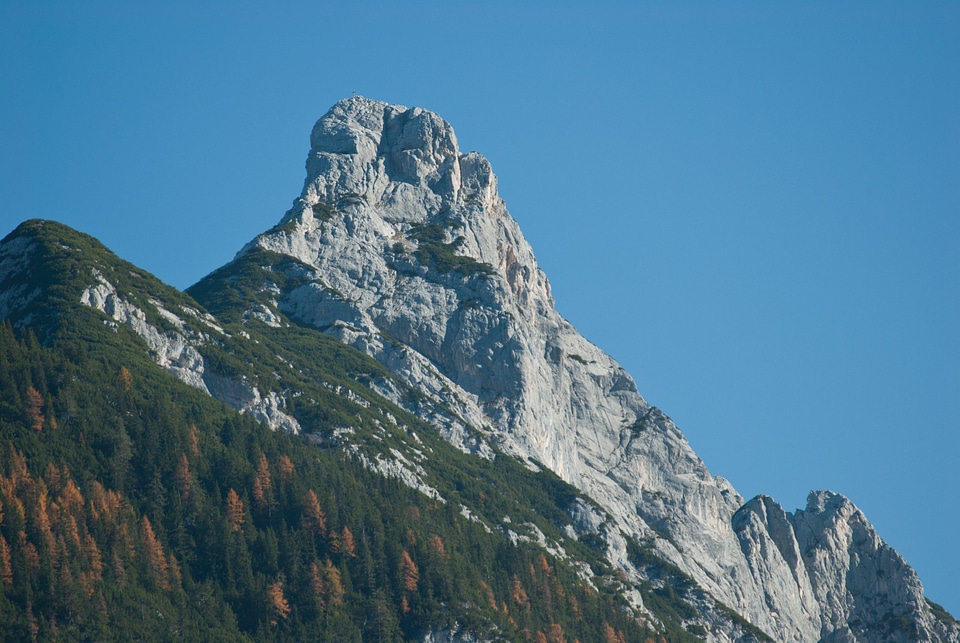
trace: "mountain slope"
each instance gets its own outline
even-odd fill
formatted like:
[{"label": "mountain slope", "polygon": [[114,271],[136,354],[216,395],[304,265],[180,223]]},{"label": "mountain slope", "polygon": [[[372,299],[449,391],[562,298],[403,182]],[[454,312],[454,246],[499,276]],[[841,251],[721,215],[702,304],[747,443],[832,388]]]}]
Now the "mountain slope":
[{"label": "mountain slope", "polygon": [[[670,596],[642,616],[627,604],[627,589],[598,553],[569,536],[571,505],[600,514],[550,472],[532,472],[510,457],[474,458],[447,444],[432,427],[372,391],[364,382],[389,382],[390,375],[372,360],[326,336],[262,324],[273,336],[211,317],[193,300],[116,257],[91,238],[51,221],[27,221],[0,243],[3,293],[32,293],[31,297],[7,296],[0,336],[1,436],[0,615],[6,640],[66,637],[165,638],[347,640],[525,639],[537,632],[596,640],[619,634],[633,641],[658,633],[672,640],[692,640],[676,616],[686,603]],[[298,386],[287,405],[311,431],[309,436],[270,430],[266,415],[255,422],[212,399],[211,377],[274,393]],[[189,348],[198,356],[185,371],[176,361]]]},{"label": "mountain slope", "polygon": [[[866,582],[889,550],[849,542],[835,551],[861,562],[853,567],[834,556],[816,562],[800,557],[770,556],[760,566],[750,551],[765,547],[769,529],[781,529],[795,539],[798,526],[789,520],[752,531],[734,529],[734,518],[745,502],[725,480],[712,476],[670,420],[643,400],[629,375],[557,314],[547,281],[516,224],[498,196],[490,163],[476,153],[460,154],[453,129],[436,114],[356,97],[339,102],[314,126],[303,192],[277,226],[258,237],[229,265],[188,290],[208,307],[225,300],[238,271],[249,273],[251,264],[272,272],[274,264],[295,262],[302,280],[284,285],[266,276],[237,318],[288,318],[301,326],[317,329],[367,353],[450,414],[424,414],[459,448],[483,455],[490,445],[555,472],[610,513],[616,525],[606,543],[608,559],[640,582],[647,573],[631,564],[628,545],[642,542],[690,576],[701,587],[779,641],[808,641],[845,636],[858,603],[885,605],[896,615],[907,604],[910,624],[891,636],[957,639],[957,630],[938,622],[925,602],[914,572],[904,565],[896,569],[903,582],[877,585]],[[844,521],[828,522],[824,503],[812,502],[803,516],[822,520],[824,541],[849,539]],[[829,586],[830,601],[810,589]],[[713,636],[722,641],[727,635],[720,628]]]},{"label": "mountain slope", "polygon": [[[557,314],[545,275],[496,192],[496,177],[482,155],[460,153],[452,128],[435,114],[355,97],[338,103],[314,127],[304,189],[281,221],[242,249],[235,259],[182,294],[118,258],[93,239],[51,221],[27,221],[0,243],[0,316],[4,319],[2,436],[10,445],[4,464],[4,507],[24,506],[0,519],[12,589],[0,607],[21,634],[67,625],[79,633],[110,627],[136,635],[117,569],[149,569],[147,552],[164,551],[166,576],[136,575],[137,596],[189,628],[202,628],[203,616],[187,605],[211,605],[214,630],[228,637],[439,640],[643,640],[649,634],[671,640],[780,640],[785,641],[960,640],[960,627],[944,610],[925,600],[916,575],[847,498],[826,492],[812,493],[806,509],[790,515],[768,497],[745,502],[724,479],[712,476],[670,419],[643,399],[629,375]],[[44,527],[41,478],[61,507],[63,479],[72,475],[83,498],[96,492],[95,480],[122,499],[132,545],[109,538],[89,508]],[[96,560],[56,545],[70,517],[122,566],[91,576]],[[342,602],[329,600],[330,575],[335,566],[343,586]],[[78,587],[83,598],[71,603],[57,591]],[[65,559],[75,574],[52,584]],[[168,626],[152,621],[141,625],[156,633]],[[196,488],[199,505],[183,501]],[[109,621],[114,602],[123,617]],[[313,500],[327,513],[320,521]]]}]

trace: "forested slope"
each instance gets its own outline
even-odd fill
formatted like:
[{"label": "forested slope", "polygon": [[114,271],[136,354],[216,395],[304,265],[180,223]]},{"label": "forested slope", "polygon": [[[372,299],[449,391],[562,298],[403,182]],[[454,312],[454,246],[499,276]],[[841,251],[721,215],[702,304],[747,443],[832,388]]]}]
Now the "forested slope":
[{"label": "forested slope", "polygon": [[[79,292],[92,269],[128,276],[127,295],[138,300],[162,297],[200,306],[116,257],[92,239],[55,223],[30,226],[30,273],[37,294],[0,325],[0,620],[5,640],[340,640],[417,640],[430,631],[472,632],[486,639],[572,641],[693,639],[679,624],[684,602],[669,589],[642,588],[661,615],[653,621],[627,605],[625,584],[588,544],[566,536],[567,510],[578,494],[548,471],[533,472],[510,457],[476,458],[451,447],[428,425],[360,386],[366,397],[347,409],[370,415],[356,418],[356,443],[404,449],[412,439],[432,455],[423,479],[440,493],[432,497],[364,466],[375,451],[365,447],[349,451],[331,445],[332,422],[343,419],[346,409],[301,413],[304,435],[277,432],[233,410],[156,367],[141,339],[97,310],[79,304]],[[314,370],[300,372],[304,388],[314,381],[313,401],[322,400],[320,380],[356,383],[360,370],[373,377],[377,363],[321,335],[285,349],[309,360]],[[205,349],[257,371],[275,347],[263,335],[245,344],[248,354],[227,343]],[[510,514],[520,534],[539,532],[565,548],[547,550],[529,538],[513,538],[489,526]],[[398,420],[391,430],[375,432],[369,418],[389,412]],[[292,343],[298,330],[286,331]]]}]

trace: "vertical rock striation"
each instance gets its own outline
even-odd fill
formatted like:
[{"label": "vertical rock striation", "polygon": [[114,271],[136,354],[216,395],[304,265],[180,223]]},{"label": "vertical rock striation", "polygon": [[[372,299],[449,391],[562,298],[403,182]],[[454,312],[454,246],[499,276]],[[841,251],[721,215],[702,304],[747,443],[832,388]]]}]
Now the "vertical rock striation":
[{"label": "vertical rock striation", "polygon": [[[879,539],[862,514],[846,498],[821,492],[813,495],[806,510],[790,515],[768,497],[746,503],[727,481],[711,474],[670,419],[643,399],[626,370],[583,337],[556,312],[548,281],[499,195],[490,163],[478,153],[460,153],[453,128],[436,114],[356,97],[339,102],[314,125],[303,192],[276,227],[258,237],[239,254],[262,249],[296,260],[311,279],[275,296],[276,310],[361,349],[450,412],[428,417],[458,447],[490,457],[489,442],[535,466],[546,466],[590,496],[611,515],[608,557],[631,575],[644,573],[629,561],[620,535],[655,546],[657,552],[693,578],[702,588],[779,641],[875,640],[883,627],[894,633],[883,640],[898,640],[908,631],[921,640],[958,640],[957,633],[934,619],[913,571]],[[732,638],[731,630],[716,626],[707,636],[715,641]],[[268,310],[250,310],[250,318],[274,315]]]}]

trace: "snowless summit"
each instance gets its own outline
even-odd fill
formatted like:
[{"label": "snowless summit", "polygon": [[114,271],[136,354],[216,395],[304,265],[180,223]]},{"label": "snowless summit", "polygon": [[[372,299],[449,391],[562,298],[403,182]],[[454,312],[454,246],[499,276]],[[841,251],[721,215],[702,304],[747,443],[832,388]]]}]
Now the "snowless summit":
[{"label": "snowless summit", "polygon": [[[713,596],[779,641],[869,640],[868,625],[891,615],[908,618],[931,637],[944,635],[925,602],[915,573],[880,539],[853,504],[840,496],[813,494],[807,509],[790,515],[768,497],[746,502],[726,480],[711,475],[672,421],[642,398],[629,374],[557,314],[548,282],[519,228],[497,193],[497,180],[487,159],[476,153],[461,154],[452,126],[430,111],[355,97],[338,102],[314,125],[302,194],[277,227],[259,236],[247,249],[261,248],[300,261],[314,275],[310,283],[276,293],[276,309],[373,356],[402,380],[427,394],[436,404],[419,412],[461,449],[491,458],[491,444],[536,466],[548,467],[597,502],[577,508],[579,536],[603,537],[608,558],[634,579],[648,573],[628,555],[628,541],[647,543]],[[703,606],[701,618],[730,639],[738,638],[736,626],[724,626],[721,606]]]},{"label": "snowless summit", "polygon": [[[491,165],[480,153],[460,153],[453,127],[432,111],[353,97],[335,104],[312,128],[303,189],[277,224],[243,247],[234,260],[187,291],[208,311],[226,310],[240,330],[227,337],[225,321],[146,297],[134,302],[105,272],[92,271],[78,302],[105,314],[105,323],[130,327],[146,342],[156,363],[191,385],[278,429],[311,431],[290,402],[303,394],[295,378],[285,383],[279,373],[254,381],[205,357],[202,348],[251,341],[254,326],[265,332],[296,326],[298,332],[328,335],[372,357],[387,370],[354,382],[419,416],[462,452],[488,460],[514,456],[532,470],[549,469],[584,494],[570,501],[565,536],[549,541],[538,528],[521,529],[506,516],[483,526],[512,540],[527,539],[563,558],[577,555],[565,549],[575,539],[604,555],[628,587],[665,587],[665,575],[680,579],[692,613],[681,616],[687,628],[710,641],[756,640],[756,627],[775,641],[960,641],[960,627],[927,603],[915,572],[887,545],[851,500],[827,491],[811,492],[806,508],[790,513],[765,495],[746,502],[727,480],[711,474],[670,418],[644,400],[630,375],[612,358],[588,341],[556,311],[548,280],[499,194]],[[13,315],[29,298],[28,240],[13,236],[0,247],[0,284],[13,284],[0,295],[0,311]],[[428,474],[430,453],[389,448],[363,463],[439,499]],[[333,429],[333,443],[350,448],[349,416]],[[624,590],[624,597],[642,610],[642,592]],[[363,402],[356,394],[331,384],[336,393]],[[476,518],[464,505],[461,515]]]}]

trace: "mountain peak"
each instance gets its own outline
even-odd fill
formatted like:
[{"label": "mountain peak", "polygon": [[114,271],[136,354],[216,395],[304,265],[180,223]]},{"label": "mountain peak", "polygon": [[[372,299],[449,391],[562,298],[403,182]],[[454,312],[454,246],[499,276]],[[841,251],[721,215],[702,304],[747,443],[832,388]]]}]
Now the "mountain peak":
[{"label": "mountain peak", "polygon": [[418,107],[410,108],[357,96],[340,100],[315,124],[311,136],[312,151],[342,154],[362,154],[366,151],[377,153],[383,140],[388,148],[398,143],[402,149],[417,150],[430,153],[438,150],[447,154],[459,155],[456,139],[451,125],[435,113]]},{"label": "mountain peak", "polygon": [[[351,450],[374,445],[368,466],[448,503],[466,501],[459,514],[471,521],[488,497],[496,502],[483,510],[485,530],[568,556],[575,540],[607,558],[624,595],[640,611],[677,592],[684,607],[677,624],[712,641],[772,639],[781,641],[960,640],[960,630],[949,615],[925,602],[917,575],[879,537],[859,510],[841,494],[812,492],[806,509],[791,514],[765,495],[746,502],[726,480],[712,476],[672,421],[642,398],[629,374],[559,315],[529,244],[497,195],[493,169],[479,153],[461,154],[451,125],[432,112],[353,96],[334,105],[313,127],[304,190],[280,223],[257,237],[232,262],[208,276],[183,296],[68,228],[37,221],[26,223],[0,244],[0,318],[11,313],[34,328],[43,317],[70,324],[69,334],[95,346],[139,347],[168,373],[273,427],[305,432],[323,443]],[[553,479],[547,495],[561,504],[554,534],[520,524],[515,509],[481,493],[476,505],[450,483],[444,460],[456,453],[434,435],[487,462],[456,459],[459,471],[512,470],[496,489],[507,490],[519,471],[551,472],[573,488],[565,490]],[[331,337],[367,355],[354,354]]]},{"label": "mountain peak", "polygon": [[488,161],[477,153],[461,154],[453,127],[436,113],[418,107],[410,108],[355,96],[340,101],[318,120],[311,133],[311,148],[306,164],[307,174],[301,198],[309,205],[321,202],[340,207],[362,202],[370,206],[410,205],[436,213],[474,200],[493,207],[498,201],[495,178]]},{"label": "mountain peak", "polygon": [[[769,497],[747,503],[724,479],[712,476],[672,421],[642,398],[629,374],[560,316],[532,250],[498,194],[491,164],[478,153],[461,154],[452,126],[433,112],[353,96],[334,105],[313,128],[303,191],[280,225],[259,236],[231,270],[253,272],[270,261],[269,275],[255,288],[266,295],[241,314],[256,319],[258,307],[337,338],[374,358],[404,384],[422,393],[426,406],[408,409],[430,422],[460,449],[491,457],[491,445],[536,467],[549,469],[597,502],[604,512],[581,522],[588,534],[607,534],[607,558],[640,583],[650,573],[629,547],[645,545],[709,593],[777,640],[802,642],[834,636],[836,619],[882,620],[883,616],[832,604],[816,588],[840,597],[863,589],[847,586],[844,563],[854,555],[865,560],[860,578],[870,580],[869,569],[886,550],[833,548],[825,561],[804,559],[806,543],[832,542],[850,531],[846,519],[865,524],[844,497],[823,492],[813,496],[808,511],[791,517]],[[909,604],[928,618],[907,567],[891,566],[904,581],[895,591],[876,593],[878,604]],[[227,273],[197,289],[216,293],[230,288],[233,277]],[[736,627],[710,618],[719,640],[737,640]],[[276,281],[281,273],[297,277],[284,286]],[[385,391],[397,405],[406,403],[396,391]],[[929,618],[921,627],[932,632],[936,627]]]}]

